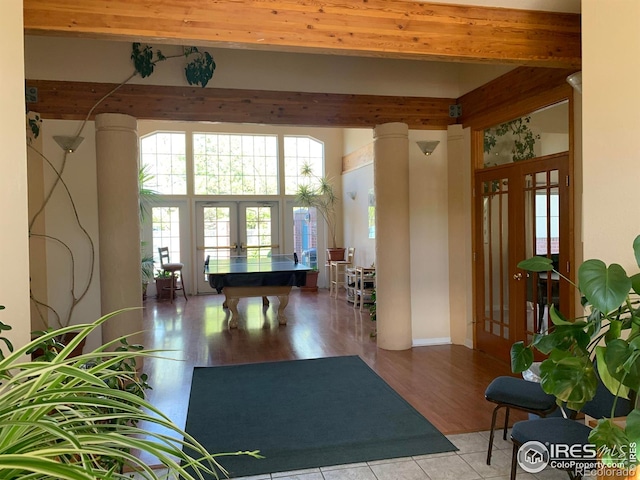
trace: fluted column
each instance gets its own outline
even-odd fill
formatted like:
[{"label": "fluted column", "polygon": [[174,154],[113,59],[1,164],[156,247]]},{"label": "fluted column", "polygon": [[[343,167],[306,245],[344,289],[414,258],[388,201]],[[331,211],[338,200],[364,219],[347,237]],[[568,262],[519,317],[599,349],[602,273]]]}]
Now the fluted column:
[{"label": "fluted column", "polygon": [[[131,116],[120,114],[98,114],[96,118],[96,149],[99,223],[99,250],[102,314],[106,314],[122,308],[131,307],[142,307],[141,281],[141,269],[138,197],[138,151],[137,120]],[[122,335],[142,331],[142,310],[133,310],[117,316],[104,324],[102,330],[104,343]]]},{"label": "fluted column", "polygon": [[376,127],[374,131],[374,182],[376,198],[376,296],[377,318],[377,339],[379,347],[388,350],[402,350],[412,348],[412,339],[410,286],[410,252],[408,125],[401,123],[388,123]]}]

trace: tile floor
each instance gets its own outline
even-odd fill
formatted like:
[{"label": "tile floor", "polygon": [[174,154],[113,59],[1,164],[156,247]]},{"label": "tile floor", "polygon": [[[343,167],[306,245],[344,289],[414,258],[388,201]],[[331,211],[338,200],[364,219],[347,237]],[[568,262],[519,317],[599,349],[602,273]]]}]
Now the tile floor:
[{"label": "tile floor", "polygon": [[[285,472],[237,478],[236,480],[450,480],[467,480],[482,479],[509,480],[512,444],[497,434],[491,465],[486,465],[486,451],[488,443],[489,431],[464,434],[450,435],[446,436],[460,450],[453,452],[345,465],[325,467],[289,472]],[[565,480],[569,478],[565,472],[549,468],[535,475],[520,471],[516,480]]]}]

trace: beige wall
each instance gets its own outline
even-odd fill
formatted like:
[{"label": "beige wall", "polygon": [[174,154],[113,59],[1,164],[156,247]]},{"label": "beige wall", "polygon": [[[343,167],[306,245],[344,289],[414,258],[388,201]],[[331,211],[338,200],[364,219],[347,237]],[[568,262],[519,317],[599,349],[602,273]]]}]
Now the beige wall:
[{"label": "beige wall", "polygon": [[[451,342],[449,315],[448,218],[447,151],[447,131],[409,131],[409,133],[410,236],[412,325],[414,345],[425,345]],[[430,156],[425,156],[415,143],[420,140],[439,140],[439,144]]]},{"label": "beige wall", "polygon": [[638,190],[640,183],[640,98],[637,79],[640,73],[640,3],[636,0],[617,0],[605,3],[598,0],[582,0],[583,87],[582,104],[583,150],[583,237],[585,258],[600,258],[607,263],[616,262],[632,272],[637,271],[631,247],[633,240],[640,232],[640,217],[637,211]]},{"label": "beige wall", "polygon": [[[413,346],[447,343],[451,342],[449,306],[449,284],[447,210],[447,133],[443,131],[419,131],[409,130],[409,137],[410,241],[411,270],[407,272],[411,280],[411,314]],[[368,239],[367,209],[368,205],[368,190],[373,188],[373,165],[372,163],[343,174],[343,188],[345,228],[345,245],[356,246],[356,265],[368,266],[376,262],[375,239]],[[345,130],[345,148],[357,149],[367,143],[369,131],[357,130]],[[419,140],[439,140],[440,144],[431,156],[425,157],[415,143]],[[351,200],[347,194],[356,191],[356,200]]]},{"label": "beige wall", "polygon": [[[331,55],[311,55],[257,51],[206,48],[214,57],[217,67],[209,87],[336,93],[352,93],[382,95],[428,96],[433,92],[439,92],[435,96],[455,98],[508,71],[513,67],[387,59]],[[119,83],[134,71],[130,58],[131,43],[72,38],[44,37],[25,37],[26,77],[36,79],[90,81]],[[145,79],[136,76],[131,83],[165,85],[185,85],[181,58],[160,63],[152,76]],[[162,46],[164,54],[180,52],[176,46]]]},{"label": "beige wall", "polygon": [[0,320],[12,326],[13,330],[6,334],[17,346],[27,343],[30,331],[28,229],[27,174],[25,141],[23,53],[22,0],[6,0],[3,5],[0,27],[3,42],[0,51],[0,102],[3,108],[0,117],[0,137],[2,145],[2,173],[0,177],[0,204],[2,208],[0,215],[0,249],[3,253],[2,261],[4,274],[0,278],[0,305],[4,305],[7,309],[0,312]]},{"label": "beige wall", "polygon": [[[75,219],[75,214],[65,188],[61,185],[57,186],[46,207],[46,223],[47,235],[59,239],[67,245],[73,253],[75,284],[72,292],[76,299],[86,290],[84,297],[75,307],[71,291],[72,260],[66,248],[56,241],[50,240],[46,241],[47,255],[48,296],[51,306],[58,312],[64,324],[86,323],[98,319],[101,315],[100,298],[98,223],[96,182],[95,131],[93,122],[88,122],[82,133],[84,140],[75,152],[67,155],[63,177],[73,199],[81,225],[85,229],[91,241],[82,231]],[[43,122],[42,134],[43,154],[58,170],[63,166],[63,149],[54,141],[53,136],[74,136],[80,127],[82,122],[55,120],[47,120]],[[43,167],[47,192],[57,176],[45,162]],[[88,340],[88,349],[100,344],[99,332],[95,332]],[[50,327],[57,327],[53,314],[49,314]],[[92,262],[94,267],[93,278],[90,277]]]}]

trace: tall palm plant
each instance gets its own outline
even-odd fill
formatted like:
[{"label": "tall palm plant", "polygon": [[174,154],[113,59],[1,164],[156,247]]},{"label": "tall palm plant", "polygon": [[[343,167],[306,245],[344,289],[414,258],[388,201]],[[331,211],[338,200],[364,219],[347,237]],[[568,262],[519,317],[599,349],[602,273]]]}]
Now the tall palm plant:
[{"label": "tall palm plant", "polygon": [[304,164],[299,175],[308,179],[307,183],[301,183],[296,192],[296,201],[303,206],[316,209],[325,221],[327,225],[331,242],[331,248],[337,248],[336,234],[337,210],[338,198],[334,191],[331,181],[325,177],[319,177],[314,174],[312,166],[308,164]]}]

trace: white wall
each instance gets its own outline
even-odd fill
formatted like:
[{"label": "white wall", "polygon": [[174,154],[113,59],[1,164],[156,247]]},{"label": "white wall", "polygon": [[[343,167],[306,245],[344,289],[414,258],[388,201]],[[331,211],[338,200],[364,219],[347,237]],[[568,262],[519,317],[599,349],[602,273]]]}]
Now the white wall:
[{"label": "white wall", "polygon": [[[356,266],[368,267],[375,263],[376,258],[375,247],[375,239],[368,238],[368,210],[369,190],[373,189],[374,182],[373,177],[373,162],[358,168],[342,174],[342,190],[344,225],[344,246],[356,248],[354,262]],[[355,199],[350,198],[348,192],[355,192]]]},{"label": "white wall", "polygon": [[0,19],[0,30],[3,42],[0,51],[0,101],[3,113],[0,117],[0,138],[2,142],[2,175],[0,175],[0,202],[2,209],[0,216],[0,249],[3,253],[3,274],[0,278],[0,305],[4,305],[7,309],[0,312],[0,320],[14,328],[9,332],[0,334],[9,338],[17,347],[28,342],[30,336],[29,276],[27,179],[27,164],[25,142],[23,55],[22,0],[8,0],[3,3],[2,15]]},{"label": "white wall", "polygon": [[583,89],[582,99],[583,173],[583,237],[585,258],[599,258],[608,263],[617,262],[633,273],[637,272],[632,250],[633,239],[640,233],[640,217],[637,212],[638,186],[640,182],[640,98],[637,79],[640,74],[640,3],[636,0],[618,0],[604,3],[598,0],[582,0]]}]

